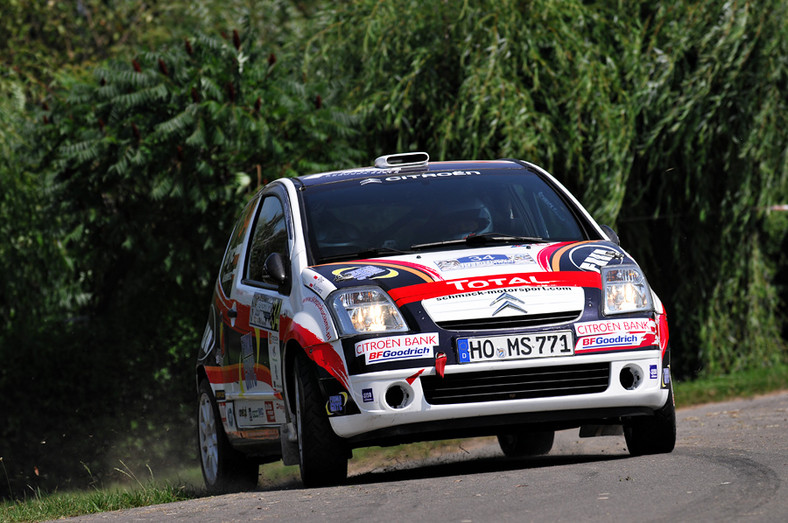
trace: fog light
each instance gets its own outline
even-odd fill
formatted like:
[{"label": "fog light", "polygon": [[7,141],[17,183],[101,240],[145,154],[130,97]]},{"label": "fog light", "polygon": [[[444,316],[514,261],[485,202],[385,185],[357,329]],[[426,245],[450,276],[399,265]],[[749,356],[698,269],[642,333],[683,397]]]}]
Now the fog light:
[{"label": "fog light", "polygon": [[639,387],[643,380],[643,373],[639,367],[635,365],[626,365],[620,372],[619,379],[622,387],[627,390],[634,390]]},{"label": "fog light", "polygon": [[387,390],[385,396],[385,401],[387,405],[393,409],[401,409],[407,407],[412,402],[413,396],[412,389],[403,383],[398,383],[390,386]]}]

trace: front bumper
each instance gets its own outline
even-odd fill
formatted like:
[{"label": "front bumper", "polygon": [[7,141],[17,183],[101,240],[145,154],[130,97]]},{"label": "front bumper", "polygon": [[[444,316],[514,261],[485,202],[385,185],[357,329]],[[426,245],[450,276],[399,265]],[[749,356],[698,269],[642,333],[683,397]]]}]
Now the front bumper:
[{"label": "front bumper", "polygon": [[580,367],[585,365],[608,366],[607,382],[593,392],[580,388],[574,391],[540,390],[538,386],[530,387],[537,392],[522,393],[516,386],[491,400],[470,394],[462,400],[463,390],[449,403],[435,401],[435,393],[427,391],[434,400],[428,401],[422,378],[437,381],[434,367],[402,369],[350,376],[351,395],[361,413],[330,418],[333,430],[342,438],[356,438],[364,435],[407,426],[409,432],[416,433],[421,425],[427,432],[445,421],[448,426],[459,420],[470,420],[465,426],[472,425],[475,418],[481,423],[494,417],[502,417],[514,420],[527,420],[531,414],[534,420],[550,419],[554,424],[563,420],[594,419],[605,413],[611,414],[655,410],[663,406],[668,398],[668,389],[663,387],[663,373],[661,352],[656,347],[652,350],[630,351],[612,354],[588,355],[530,361],[479,363],[446,366],[446,380],[461,374],[470,375],[492,371],[502,375],[518,369],[548,369]]}]

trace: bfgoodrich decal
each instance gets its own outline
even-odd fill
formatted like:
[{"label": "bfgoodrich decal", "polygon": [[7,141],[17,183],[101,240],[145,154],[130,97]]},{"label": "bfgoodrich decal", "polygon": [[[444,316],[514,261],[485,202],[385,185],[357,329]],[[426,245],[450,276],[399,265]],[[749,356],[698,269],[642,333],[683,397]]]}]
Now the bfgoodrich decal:
[{"label": "bfgoodrich decal", "polygon": [[369,364],[393,361],[415,359],[428,358],[433,356],[433,347],[439,345],[439,336],[436,332],[422,334],[369,339],[356,343],[355,352],[357,356],[365,355],[366,363]]},{"label": "bfgoodrich decal", "polygon": [[640,346],[646,334],[615,333],[617,334],[585,337],[580,339],[577,344],[576,351],[617,347],[636,347]]}]

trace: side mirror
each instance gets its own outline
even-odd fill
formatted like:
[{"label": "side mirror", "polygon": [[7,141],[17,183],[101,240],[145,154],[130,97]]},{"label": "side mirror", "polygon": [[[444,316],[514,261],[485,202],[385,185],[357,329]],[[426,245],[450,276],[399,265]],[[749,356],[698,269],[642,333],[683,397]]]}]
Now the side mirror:
[{"label": "side mirror", "polygon": [[610,226],[606,225],[601,225],[601,228],[606,235],[608,236],[609,240],[617,245],[620,245],[620,240],[617,234]]},{"label": "side mirror", "polygon": [[278,253],[274,252],[267,257],[264,263],[265,270],[269,278],[274,282],[280,286],[285,286],[288,280],[287,271],[282,256]]}]

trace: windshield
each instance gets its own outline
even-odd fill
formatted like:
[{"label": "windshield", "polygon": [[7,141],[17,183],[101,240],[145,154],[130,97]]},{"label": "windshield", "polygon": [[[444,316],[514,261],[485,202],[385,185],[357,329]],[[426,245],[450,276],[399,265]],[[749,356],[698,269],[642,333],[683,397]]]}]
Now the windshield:
[{"label": "windshield", "polygon": [[477,245],[480,241],[576,241],[586,239],[581,226],[562,198],[537,175],[520,169],[509,171],[465,171],[465,175],[368,178],[310,186],[302,192],[309,239],[316,263],[392,253],[445,248],[449,245],[455,248],[471,237],[470,243]]}]

